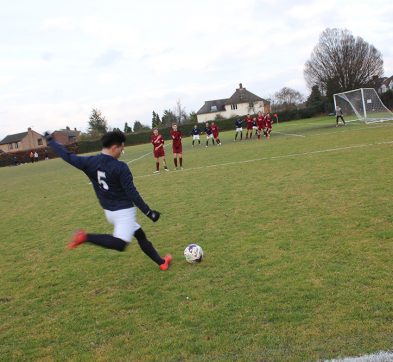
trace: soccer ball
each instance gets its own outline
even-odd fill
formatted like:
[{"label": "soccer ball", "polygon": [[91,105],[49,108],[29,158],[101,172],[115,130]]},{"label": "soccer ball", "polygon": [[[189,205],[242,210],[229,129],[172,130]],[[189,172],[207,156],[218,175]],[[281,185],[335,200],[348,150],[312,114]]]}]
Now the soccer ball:
[{"label": "soccer ball", "polygon": [[199,263],[202,261],[203,257],[203,251],[201,247],[199,245],[195,244],[191,244],[187,246],[184,251],[184,255],[187,262],[192,264]]}]

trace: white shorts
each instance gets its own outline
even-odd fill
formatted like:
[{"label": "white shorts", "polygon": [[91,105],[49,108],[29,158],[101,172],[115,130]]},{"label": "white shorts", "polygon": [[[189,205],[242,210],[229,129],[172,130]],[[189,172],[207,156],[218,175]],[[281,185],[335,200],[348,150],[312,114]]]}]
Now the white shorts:
[{"label": "white shorts", "polygon": [[209,134],[211,135],[206,135],[206,139],[208,139],[213,138],[213,134]]},{"label": "white shorts", "polygon": [[257,130],[259,128],[257,126],[253,126],[253,130]]},{"label": "white shorts", "polygon": [[141,226],[136,222],[136,206],[131,208],[114,211],[104,210],[105,215],[109,223],[115,226],[114,227],[113,236],[118,238],[126,242],[130,242],[134,234]]},{"label": "white shorts", "polygon": [[200,140],[200,136],[198,135],[193,135],[193,140]]},{"label": "white shorts", "polygon": [[236,132],[242,132],[242,127],[238,127],[237,129],[236,127]]}]

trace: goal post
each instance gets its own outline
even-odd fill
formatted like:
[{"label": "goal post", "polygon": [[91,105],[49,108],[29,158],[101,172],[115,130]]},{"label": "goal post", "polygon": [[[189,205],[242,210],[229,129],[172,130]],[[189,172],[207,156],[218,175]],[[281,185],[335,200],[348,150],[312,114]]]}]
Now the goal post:
[{"label": "goal post", "polygon": [[342,110],[344,116],[350,117],[354,117],[358,120],[363,121],[367,123],[393,120],[393,113],[382,102],[374,88],[361,88],[355,90],[334,94],[334,107],[339,106]]}]

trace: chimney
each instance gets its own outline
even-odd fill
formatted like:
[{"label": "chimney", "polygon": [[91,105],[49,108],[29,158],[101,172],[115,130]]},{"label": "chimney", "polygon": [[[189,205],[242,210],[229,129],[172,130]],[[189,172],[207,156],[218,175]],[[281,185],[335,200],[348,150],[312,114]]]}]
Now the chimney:
[{"label": "chimney", "polygon": [[28,127],[28,131],[31,131],[32,130],[31,127]]},{"label": "chimney", "polygon": [[240,89],[244,88],[242,87],[242,83],[239,83],[239,89]]}]

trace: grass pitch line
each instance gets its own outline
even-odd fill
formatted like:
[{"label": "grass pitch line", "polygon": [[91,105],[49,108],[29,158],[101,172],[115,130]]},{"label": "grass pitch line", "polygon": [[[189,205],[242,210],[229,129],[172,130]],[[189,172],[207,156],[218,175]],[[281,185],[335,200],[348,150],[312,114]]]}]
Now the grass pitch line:
[{"label": "grass pitch line", "polygon": [[[254,162],[261,161],[281,159],[295,157],[307,156],[311,155],[343,151],[382,145],[388,145],[393,144],[393,141],[386,141],[382,142],[355,145],[321,150],[317,150],[308,152],[296,153],[284,155],[258,158],[246,160],[238,161],[227,162],[210,165],[197,167],[187,168],[181,171],[170,171],[173,172],[181,172],[198,170],[223,166],[235,165]],[[161,175],[159,174],[148,174],[144,175],[136,176],[133,178],[140,178]]]},{"label": "grass pitch line", "polygon": [[325,360],[325,362],[386,362],[393,361],[393,353],[391,352],[386,352],[382,351],[377,353],[356,357],[348,357],[341,359]]},{"label": "grass pitch line", "polygon": [[306,137],[306,136],[299,134],[286,133],[277,131],[273,132],[276,133],[284,135],[299,137]]},{"label": "grass pitch line", "polygon": [[[147,156],[152,155],[153,151],[151,151],[135,159],[129,160],[131,161],[126,162],[127,165],[134,162],[139,160]],[[170,145],[171,144],[167,144],[163,146],[165,147],[164,148]]]},{"label": "grass pitch line", "polygon": [[151,150],[150,152],[147,153],[135,159],[133,159],[125,163],[128,165],[145,157],[152,154]]}]

